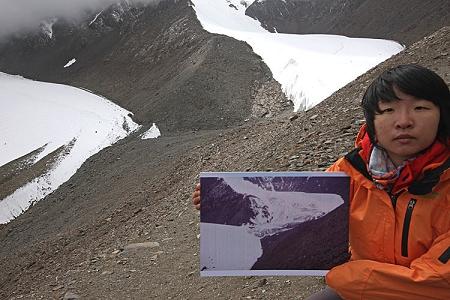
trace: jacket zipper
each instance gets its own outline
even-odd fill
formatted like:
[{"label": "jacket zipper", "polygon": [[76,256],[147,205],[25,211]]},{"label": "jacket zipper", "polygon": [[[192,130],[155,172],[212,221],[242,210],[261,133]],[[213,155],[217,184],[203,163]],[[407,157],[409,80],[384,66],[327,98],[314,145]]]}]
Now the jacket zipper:
[{"label": "jacket zipper", "polygon": [[411,199],[408,203],[408,205],[406,211],[403,225],[402,238],[401,252],[403,257],[408,257],[408,244],[409,232],[412,214],[416,203],[418,201],[415,199]]},{"label": "jacket zipper", "polygon": [[393,208],[394,208],[394,210],[395,212],[397,200],[401,192],[396,194],[390,194],[389,192],[389,194]]}]

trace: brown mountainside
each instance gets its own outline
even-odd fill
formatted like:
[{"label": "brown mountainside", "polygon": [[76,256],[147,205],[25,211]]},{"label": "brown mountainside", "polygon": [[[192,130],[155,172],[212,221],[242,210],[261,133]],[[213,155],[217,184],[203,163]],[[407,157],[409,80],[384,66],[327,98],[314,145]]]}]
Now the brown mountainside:
[{"label": "brown mountainside", "polygon": [[246,14],[260,21],[267,30],[279,32],[309,34],[313,33],[324,34],[336,34],[355,37],[377,38],[395,40],[403,44],[408,45],[428,35],[444,26],[450,26],[450,0],[432,0],[428,1],[416,0],[310,0],[266,0],[261,2],[256,1],[247,9]]},{"label": "brown mountainside", "polygon": [[[189,0],[162,0],[158,6],[139,7],[127,6],[128,1],[122,0],[121,4],[127,8],[117,21],[117,11],[114,6],[99,15],[95,22],[90,24],[94,15],[80,23],[75,23],[61,20],[54,24],[52,39],[41,32],[34,32],[9,39],[0,43],[0,71],[43,81],[62,83],[87,89],[105,97],[134,113],[136,122],[149,127],[154,121],[164,133],[205,129],[216,129],[230,127],[254,116],[271,115],[292,107],[282,93],[279,84],[273,80],[270,70],[246,43],[225,36],[210,34],[204,30],[198,20]],[[63,67],[73,57],[77,62],[68,68]]]},{"label": "brown mountainside", "polygon": [[363,91],[375,76],[388,67],[404,63],[419,63],[435,70],[450,84],[450,28],[446,27],[419,41],[349,84],[309,111],[301,113],[291,121],[289,113],[270,118],[248,121],[234,128],[217,130],[186,132],[151,140],[140,140],[136,134],[127,138],[91,157],[68,182],[15,220],[0,229],[0,299],[74,299],[78,297],[90,299],[187,299],[283,299],[302,298],[323,287],[323,279],[313,277],[219,278],[199,278],[198,249],[198,214],[191,208],[190,195],[199,171],[292,170],[321,170],[353,147],[353,139],[361,123],[362,113],[359,104]]}]

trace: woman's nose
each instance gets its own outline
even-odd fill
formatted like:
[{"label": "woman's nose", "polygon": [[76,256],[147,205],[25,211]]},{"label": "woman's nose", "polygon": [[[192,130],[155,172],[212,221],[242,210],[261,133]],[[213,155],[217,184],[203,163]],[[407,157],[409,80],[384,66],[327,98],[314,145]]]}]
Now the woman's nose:
[{"label": "woman's nose", "polygon": [[396,118],[396,123],[395,123],[397,128],[404,129],[409,128],[413,126],[414,122],[412,114],[408,111],[406,110],[402,110],[395,116]]}]

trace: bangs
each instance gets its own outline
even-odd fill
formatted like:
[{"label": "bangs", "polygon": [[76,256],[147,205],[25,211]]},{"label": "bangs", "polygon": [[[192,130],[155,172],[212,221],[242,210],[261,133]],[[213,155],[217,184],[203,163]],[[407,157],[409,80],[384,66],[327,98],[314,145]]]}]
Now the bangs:
[{"label": "bangs", "polygon": [[367,90],[362,103],[364,108],[375,113],[381,113],[380,108],[379,110],[378,102],[382,101],[383,102],[390,102],[400,100],[395,93],[393,85],[387,81],[382,78],[377,78],[379,79],[371,84]]},{"label": "bangs", "polygon": [[449,89],[446,83],[439,75],[432,71],[419,65],[411,64],[407,65],[401,65],[385,71],[376,78],[368,87],[362,99],[361,103],[366,121],[368,134],[372,142],[375,142],[375,136],[374,119],[376,114],[380,114],[379,102],[390,102],[400,100],[394,91],[397,90],[411,96],[429,101],[439,107],[441,115],[438,132],[438,138],[446,144],[450,136],[450,94]]}]

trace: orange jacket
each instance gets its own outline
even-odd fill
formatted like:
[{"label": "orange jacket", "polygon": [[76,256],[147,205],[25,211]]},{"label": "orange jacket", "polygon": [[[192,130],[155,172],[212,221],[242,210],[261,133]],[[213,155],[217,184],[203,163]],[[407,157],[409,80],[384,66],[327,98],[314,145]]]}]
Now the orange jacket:
[{"label": "orange jacket", "polygon": [[397,299],[414,300],[433,299],[450,300],[450,170],[448,166],[450,159],[450,151],[447,151],[446,160],[438,164],[428,166],[423,171],[420,189],[405,189],[397,196],[391,196],[386,191],[378,189],[364,173],[364,168],[355,164],[360,150],[355,150],[331,166],[328,171],[344,171],[351,177],[350,226],[350,239],[351,261],[331,269],[326,278],[327,284],[345,299],[371,299],[382,300]]}]

